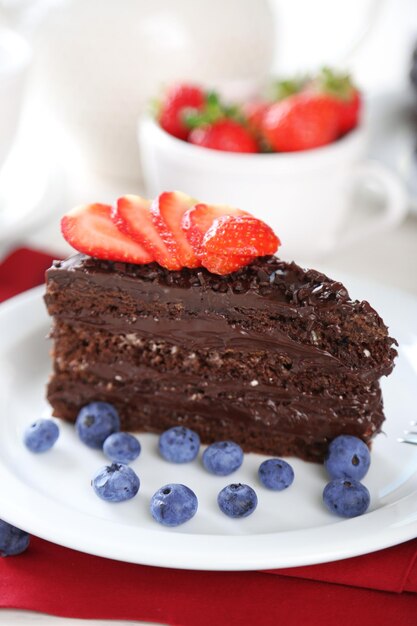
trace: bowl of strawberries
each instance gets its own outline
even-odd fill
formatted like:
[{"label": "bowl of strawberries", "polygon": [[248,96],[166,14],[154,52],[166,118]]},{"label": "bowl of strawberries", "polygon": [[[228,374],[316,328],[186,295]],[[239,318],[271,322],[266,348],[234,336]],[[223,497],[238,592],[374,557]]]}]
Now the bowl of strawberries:
[{"label": "bowl of strawberries", "polygon": [[[250,102],[234,103],[224,102],[218,94],[205,90],[194,84],[175,84],[168,88],[152,114],[139,121],[139,142],[143,175],[149,196],[156,195],[166,188],[185,189],[193,196],[206,198],[212,204],[221,203],[243,208],[269,223],[281,233],[286,255],[310,258],[330,251],[345,242],[389,228],[405,216],[406,200],[401,184],[394,174],[381,165],[366,159],[367,141],[366,126],[363,121],[363,97],[349,75],[324,68],[316,76],[273,83],[267,96]],[[370,182],[377,186],[383,198],[380,211],[345,234],[354,195]]]}]

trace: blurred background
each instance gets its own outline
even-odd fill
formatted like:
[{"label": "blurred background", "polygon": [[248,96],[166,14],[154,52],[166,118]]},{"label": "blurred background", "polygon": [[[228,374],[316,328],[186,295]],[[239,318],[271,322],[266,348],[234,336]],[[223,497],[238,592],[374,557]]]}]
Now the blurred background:
[{"label": "blurred background", "polygon": [[[376,231],[363,226],[364,238],[346,238],[346,243],[315,253],[296,250],[296,260],[337,271],[364,274],[368,277],[417,292],[417,68],[413,69],[413,52],[417,44],[417,5],[415,0],[291,0],[75,0],[0,0],[0,259],[19,246],[31,247],[61,256],[69,251],[59,232],[60,216],[75,204],[96,201],[111,202],[124,193],[146,193],[146,165],[140,159],[136,124],[163,87],[175,81],[191,81],[219,91],[226,99],[239,101],[256,97],[272,77],[307,73],[326,65],[349,70],[363,93],[365,106],[363,123],[367,131],[366,156],[384,165],[400,185],[403,196],[397,194],[397,203],[404,204],[393,225]],[[381,210],[381,190],[370,180],[366,192],[348,214],[346,227]]]}]

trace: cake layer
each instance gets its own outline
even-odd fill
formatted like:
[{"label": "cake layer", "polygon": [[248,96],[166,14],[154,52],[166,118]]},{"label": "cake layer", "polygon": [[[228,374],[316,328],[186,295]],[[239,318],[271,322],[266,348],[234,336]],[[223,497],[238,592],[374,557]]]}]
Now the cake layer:
[{"label": "cake layer", "polygon": [[273,257],[259,259],[250,266],[227,276],[216,276],[203,269],[169,272],[156,264],[142,266],[101,261],[75,254],[70,260],[59,263],[47,273],[48,288],[46,298],[49,314],[69,321],[73,320],[123,333],[138,332],[198,349],[202,346],[217,348],[254,349],[262,344],[271,351],[284,351],[291,353],[293,362],[309,363],[333,370],[344,366],[368,382],[390,373],[396,353],[383,321],[367,302],[351,301],[345,288],[340,284],[313,270],[305,271],[293,263],[287,264]]},{"label": "cake layer", "polygon": [[170,343],[155,335],[151,339],[139,333],[117,334],[103,329],[93,330],[91,326],[80,323],[67,323],[60,320],[54,324],[51,336],[54,340],[54,371],[58,374],[67,374],[74,378],[85,380],[101,378],[105,381],[127,385],[145,377],[147,380],[163,377],[207,385],[239,387],[243,390],[256,390],[263,394],[272,394],[284,391],[295,394],[314,393],[338,401],[341,396],[367,394],[371,386],[345,368],[332,370],[312,366],[310,362],[293,361],[290,355],[284,352],[279,353],[268,350],[261,344],[254,350],[237,350],[230,347],[220,352],[207,347],[196,350]]},{"label": "cake layer", "polygon": [[156,381],[144,378],[131,385],[107,382],[100,378],[84,380],[63,374],[54,376],[48,387],[48,399],[53,407],[55,415],[73,422],[80,408],[91,401],[105,401],[115,405],[120,414],[123,429],[133,431],[160,432],[175,425],[185,425],[197,431],[204,443],[227,439],[237,442],[247,451],[273,455],[293,455],[311,461],[322,461],[330,441],[340,434],[352,434],[369,442],[374,434],[379,431],[384,418],[379,384],[374,384],[368,394],[334,402],[333,398],[326,398],[318,405],[314,396],[306,395],[299,397],[278,392],[271,396],[259,390],[250,392],[211,386],[206,388],[200,384],[167,378]]}]

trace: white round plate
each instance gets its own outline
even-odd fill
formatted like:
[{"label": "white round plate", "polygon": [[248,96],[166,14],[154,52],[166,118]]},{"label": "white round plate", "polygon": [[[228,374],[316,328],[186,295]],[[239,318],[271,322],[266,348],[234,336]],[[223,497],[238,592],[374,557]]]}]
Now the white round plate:
[{"label": "white round plate", "polygon": [[[90,485],[91,475],[106,462],[101,452],[91,450],[79,442],[71,425],[60,422],[61,435],[55,447],[45,454],[33,455],[22,444],[22,433],[31,420],[50,414],[45,398],[45,385],[51,368],[46,337],[50,325],[41,296],[44,288],[38,288],[14,298],[0,307],[0,476],[1,484],[0,517],[44,539],[85,552],[129,562],[179,568],[225,570],[263,569],[303,565],[336,560],[377,550],[417,536],[417,446],[398,443],[398,439],[416,417],[417,393],[417,300],[411,296],[374,285],[345,280],[355,297],[367,297],[382,314],[400,345],[400,356],[393,374],[383,382],[386,413],[385,433],[378,436],[373,447],[371,468],[364,481],[371,492],[371,509],[363,516],[348,520],[340,519],[327,512],[320,499],[327,478],[322,466],[291,459],[296,478],[290,489],[280,493],[268,491],[257,482],[257,469],[263,457],[253,454],[246,454],[242,467],[230,477],[215,477],[205,472],[200,461],[178,466],[162,460],[157,454],[157,436],[141,434],[142,454],[132,465],[142,480],[139,494],[132,501],[116,504],[106,503],[95,496]],[[195,490],[199,500],[199,509],[194,519],[175,529],[165,528],[154,522],[149,513],[149,500],[157,488],[169,482],[183,482]],[[221,488],[232,481],[254,485],[259,499],[258,509],[244,520],[230,520],[217,508],[216,497]]]}]

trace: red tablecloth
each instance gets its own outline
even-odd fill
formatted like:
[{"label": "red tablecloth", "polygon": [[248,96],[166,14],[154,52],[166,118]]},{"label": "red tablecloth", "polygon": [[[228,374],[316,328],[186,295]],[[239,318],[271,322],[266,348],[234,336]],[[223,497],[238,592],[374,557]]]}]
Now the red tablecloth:
[{"label": "red tablecloth", "polygon": [[[0,607],[27,609],[69,617],[155,621],[170,625],[189,626],[234,626],[246,624],[300,626],[336,624],[342,626],[380,625],[411,626],[417,623],[417,540],[368,555],[328,564],[264,572],[211,572],[163,569],[118,562],[84,554],[55,545],[34,537],[27,552],[19,556],[0,559]],[[0,266],[0,299],[4,299],[42,282],[45,269],[50,265],[51,256],[22,249],[10,255]]]}]

